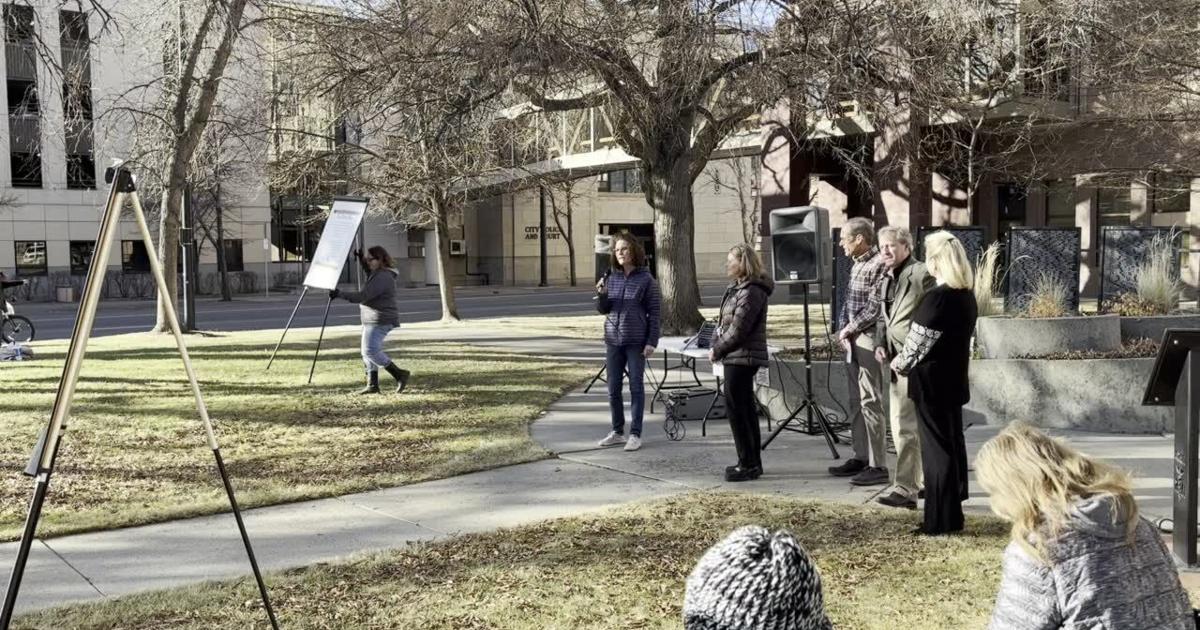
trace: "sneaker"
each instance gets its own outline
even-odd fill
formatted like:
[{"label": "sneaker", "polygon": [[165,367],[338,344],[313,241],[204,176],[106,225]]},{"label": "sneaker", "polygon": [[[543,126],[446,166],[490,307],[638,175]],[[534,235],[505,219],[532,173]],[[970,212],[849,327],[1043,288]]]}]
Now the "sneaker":
[{"label": "sneaker", "polygon": [[888,469],[883,467],[870,467],[864,469],[850,480],[851,485],[862,486],[884,485],[890,482],[890,478]]},{"label": "sneaker", "polygon": [[829,474],[840,477],[846,477],[855,475],[867,468],[867,463],[857,459],[851,458],[839,466],[828,468]]},{"label": "sneaker", "polygon": [[731,470],[727,469],[725,475],[725,480],[729,482],[738,482],[756,479],[762,475],[762,470],[761,466],[749,468],[743,468],[739,466]]},{"label": "sneaker", "polygon": [[626,443],[626,437],[622,434],[612,431],[606,436],[606,437],[599,442],[599,446],[609,446]]},{"label": "sneaker", "polygon": [[624,449],[626,451],[635,451],[640,449],[642,443],[640,436],[635,435],[631,435],[626,442]]},{"label": "sneaker", "polygon": [[885,506],[915,510],[917,507],[917,502],[905,495],[897,491],[893,491],[878,498],[877,502]]}]

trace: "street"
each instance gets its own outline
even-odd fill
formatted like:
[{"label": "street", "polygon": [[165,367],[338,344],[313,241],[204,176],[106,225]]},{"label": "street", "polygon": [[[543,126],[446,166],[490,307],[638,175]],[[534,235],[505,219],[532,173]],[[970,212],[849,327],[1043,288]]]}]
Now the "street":
[{"label": "street", "polygon": [[[457,287],[456,292],[459,315],[468,319],[538,315],[581,315],[595,312],[592,288],[588,287],[497,287]],[[268,298],[262,294],[238,296],[231,302],[221,302],[210,297],[199,299],[196,306],[198,327],[202,330],[223,331],[283,329],[299,295],[272,293]],[[93,336],[100,336],[145,331],[150,329],[154,321],[154,302],[150,300],[111,300],[101,302],[98,309]],[[68,338],[73,330],[78,303],[15,302],[16,312],[30,318],[34,323],[37,340]],[[442,315],[437,286],[398,290],[401,323],[408,323],[438,320]],[[298,309],[292,327],[299,328],[320,326],[327,300],[325,291],[310,291]],[[340,299],[333,301],[327,323],[331,326],[359,323],[358,306]],[[704,306],[717,306],[723,293],[724,283],[708,282],[700,284]]]}]

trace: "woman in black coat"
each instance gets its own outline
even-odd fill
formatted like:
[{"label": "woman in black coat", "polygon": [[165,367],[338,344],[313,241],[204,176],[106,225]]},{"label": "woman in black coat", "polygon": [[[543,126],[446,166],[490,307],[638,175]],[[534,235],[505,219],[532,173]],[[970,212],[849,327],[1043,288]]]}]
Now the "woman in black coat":
[{"label": "woman in black coat", "polygon": [[903,375],[908,375],[909,395],[916,405],[921,434],[922,463],[925,482],[924,522],[916,533],[938,535],[962,530],[964,523],[962,501],[968,498],[967,475],[967,458],[963,433],[962,408],[970,399],[968,374],[971,340],[977,316],[977,306],[973,292],[973,274],[963,246],[953,235],[939,230],[925,239],[926,265],[937,286],[926,293],[916,312],[902,352],[892,361],[892,369]]},{"label": "woman in black coat", "polygon": [[727,256],[727,273],[732,281],[726,291],[721,304],[718,327],[709,356],[711,362],[722,362],[727,412],[738,456],[738,464],[725,469],[725,480],[735,482],[756,479],[762,474],[761,453],[761,435],[754,391],[754,376],[760,368],[768,366],[766,334],[767,301],[774,288],[774,282],[765,275],[760,257],[750,245],[743,243],[732,247]]}]

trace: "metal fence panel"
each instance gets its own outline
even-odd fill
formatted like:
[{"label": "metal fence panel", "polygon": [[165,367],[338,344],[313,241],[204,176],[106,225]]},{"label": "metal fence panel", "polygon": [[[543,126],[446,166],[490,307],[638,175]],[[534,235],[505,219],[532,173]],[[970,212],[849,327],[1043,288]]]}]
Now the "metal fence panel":
[{"label": "metal fence panel", "polygon": [[[1116,226],[1103,226],[1101,230],[1100,247],[1100,275],[1099,298],[1101,306],[1108,300],[1121,294],[1137,292],[1137,270],[1149,257],[1151,246],[1156,238],[1170,238],[1176,251],[1180,248],[1181,233],[1168,227]],[[1179,269],[1175,267],[1176,274]]]},{"label": "metal fence panel", "polygon": [[1005,309],[1009,312],[1019,312],[1026,309],[1033,295],[1040,277],[1045,274],[1063,286],[1067,293],[1067,309],[1072,312],[1078,312],[1080,295],[1079,290],[1081,239],[1081,228],[1012,227],[1007,236],[1005,289]]}]

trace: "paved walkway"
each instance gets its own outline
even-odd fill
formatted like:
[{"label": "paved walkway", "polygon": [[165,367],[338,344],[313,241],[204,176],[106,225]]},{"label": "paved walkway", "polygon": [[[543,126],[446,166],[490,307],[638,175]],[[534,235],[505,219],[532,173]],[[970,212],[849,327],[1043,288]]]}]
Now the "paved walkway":
[{"label": "paved walkway", "polygon": [[[720,478],[725,465],[733,462],[733,446],[724,421],[710,423],[707,437],[701,437],[699,423],[689,423],[683,441],[669,442],[662,429],[662,408],[647,416],[643,449],[629,454],[618,448],[600,449],[594,443],[607,431],[607,404],[602,385],[587,393],[577,389],[557,402],[532,427],[533,438],[558,457],[443,480],[316,501],[250,510],[244,516],[262,568],[275,570],[343,559],[358,553],[449,537],[458,533],[490,530],[586,513],[629,502],[694,491],[731,490],[861,503],[869,503],[882,488],[856,488],[823,472],[833,462],[822,437],[784,432],[764,453],[765,476],[755,482],[729,485]],[[154,525],[50,539],[36,542],[19,599],[19,611],[250,574],[231,514],[225,514]],[[1086,451],[1134,470],[1138,475],[1138,498],[1144,512],[1152,517],[1170,515],[1171,437],[1062,433]],[[603,355],[598,344],[561,339],[498,338],[474,329],[457,336],[463,340],[576,359],[594,359]],[[994,427],[978,426],[967,429],[967,445],[972,457],[982,442],[995,433]],[[5,583],[15,555],[16,543],[0,544],[0,567]],[[986,501],[974,487],[968,510],[985,511]],[[409,331],[413,336],[441,334],[434,331]]]}]

